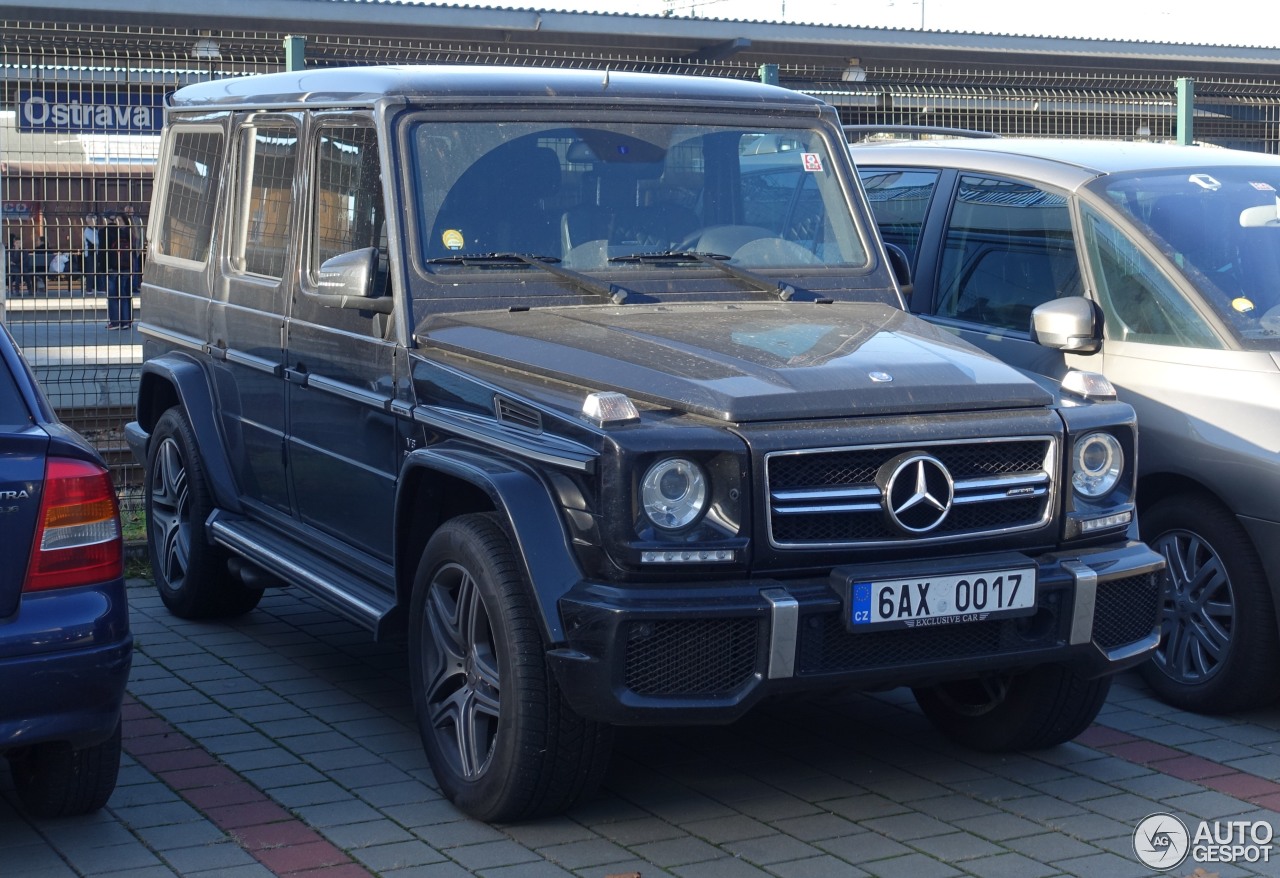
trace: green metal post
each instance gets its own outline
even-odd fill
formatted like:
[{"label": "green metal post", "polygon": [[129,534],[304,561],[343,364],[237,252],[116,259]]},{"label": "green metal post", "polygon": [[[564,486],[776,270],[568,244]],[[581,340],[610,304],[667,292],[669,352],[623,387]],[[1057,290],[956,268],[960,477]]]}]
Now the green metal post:
[{"label": "green metal post", "polygon": [[770,85],[779,85],[779,66],[776,64],[762,64],[759,68],[759,76],[762,83]]},{"label": "green metal post", "polygon": [[1177,92],[1177,120],[1176,124],[1177,142],[1182,145],[1191,145],[1194,141],[1194,124],[1193,120],[1194,106],[1194,79],[1183,77],[1176,80]]},{"label": "green metal post", "polygon": [[306,37],[290,35],[285,37],[283,42],[285,51],[285,71],[299,71],[305,69],[305,51]]}]

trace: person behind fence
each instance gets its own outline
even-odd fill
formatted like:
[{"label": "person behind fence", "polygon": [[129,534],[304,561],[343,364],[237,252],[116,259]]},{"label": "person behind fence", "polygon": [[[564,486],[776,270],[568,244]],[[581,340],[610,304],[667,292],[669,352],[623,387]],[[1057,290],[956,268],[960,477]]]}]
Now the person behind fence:
[{"label": "person behind fence", "polygon": [[128,329],[132,323],[132,295],[130,279],[129,254],[130,243],[129,228],[117,214],[110,213],[105,216],[106,223],[99,228],[98,269],[99,275],[105,277],[106,285],[108,320],[106,326],[107,330]]},{"label": "person behind fence", "polygon": [[143,254],[145,247],[145,225],[143,219],[135,213],[133,204],[126,204],[123,208],[123,221],[129,231],[130,241],[129,253],[130,289],[133,294],[140,292],[143,263]]},{"label": "person behind fence", "polygon": [[7,254],[7,277],[8,291],[15,294],[21,294],[22,286],[26,271],[24,265],[25,257],[19,236],[15,233],[10,233],[8,237]]},{"label": "person behind fence", "polygon": [[82,234],[82,268],[83,274],[82,287],[86,293],[100,293],[105,285],[101,283],[98,275],[100,230],[97,214],[91,213],[85,216]]}]

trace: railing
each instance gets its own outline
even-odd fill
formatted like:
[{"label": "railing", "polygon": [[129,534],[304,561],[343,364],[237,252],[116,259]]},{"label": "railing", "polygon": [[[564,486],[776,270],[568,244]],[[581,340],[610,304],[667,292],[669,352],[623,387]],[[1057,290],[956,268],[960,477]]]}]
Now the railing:
[{"label": "railing", "polygon": [[[137,497],[142,475],[121,443],[123,425],[130,417],[142,351],[136,328],[108,329],[108,290],[134,290],[158,140],[154,132],[165,93],[191,81],[285,69],[285,34],[232,32],[190,33],[161,29],[34,22],[2,22],[6,38],[0,48],[0,199],[4,204],[4,244],[13,236],[17,252],[6,253],[7,284],[0,291],[0,316],[14,333],[61,416],[90,437],[110,460],[125,498]],[[1175,81],[1150,74],[1094,75],[1068,69],[1025,70],[994,63],[976,67],[867,68],[860,79],[846,82],[840,70],[783,64],[777,68],[781,84],[818,95],[836,107],[846,125],[944,126],[1013,135],[1172,140],[1177,117]],[[619,56],[590,50],[531,53],[494,44],[454,45],[409,36],[388,41],[311,33],[306,42],[307,66],[391,63],[484,63],[637,70],[757,79],[759,66],[730,60],[704,61],[675,56]],[[1280,84],[1223,77],[1196,80],[1195,135],[1198,143],[1280,153]],[[101,233],[103,213],[124,216],[130,244],[111,267],[103,268],[87,240]],[[80,130],[52,124],[59,95],[68,106],[111,106],[104,117],[85,116]],[[124,132],[146,114],[153,124],[141,132]]]}]

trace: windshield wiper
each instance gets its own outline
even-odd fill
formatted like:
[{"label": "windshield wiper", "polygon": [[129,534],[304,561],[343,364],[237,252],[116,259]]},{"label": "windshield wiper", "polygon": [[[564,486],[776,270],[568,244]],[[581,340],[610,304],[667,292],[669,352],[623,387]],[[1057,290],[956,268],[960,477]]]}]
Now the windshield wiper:
[{"label": "windshield wiper", "polygon": [[807,293],[808,291],[787,282],[776,281],[762,274],[735,266],[728,262],[730,257],[722,254],[693,251],[665,251],[661,252],[649,252],[610,257],[608,262],[633,263],[658,263],[663,262],[692,261],[711,266],[722,273],[741,281],[758,291],[777,295],[780,300],[789,301],[798,293]]},{"label": "windshield wiper", "polygon": [[437,257],[426,260],[427,264],[485,265],[520,264],[534,266],[569,282],[579,289],[604,299],[614,304],[623,304],[628,297],[629,291],[615,284],[601,282],[587,275],[558,266],[558,257],[551,256],[508,252],[481,253]]}]

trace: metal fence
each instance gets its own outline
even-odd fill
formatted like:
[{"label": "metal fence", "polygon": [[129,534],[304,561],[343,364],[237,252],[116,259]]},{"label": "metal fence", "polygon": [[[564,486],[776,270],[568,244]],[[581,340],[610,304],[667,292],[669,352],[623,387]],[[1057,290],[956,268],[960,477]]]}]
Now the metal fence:
[{"label": "metal fence", "polygon": [[[62,417],[90,437],[110,460],[126,501],[138,495],[142,476],[123,447],[122,426],[130,417],[142,351],[136,327],[108,328],[122,299],[136,290],[164,94],[191,81],[284,69],[286,34],[179,30],[37,22],[0,22],[5,38],[0,47],[0,199],[3,203],[4,284],[0,289],[0,320],[7,322]],[[1091,77],[1080,72],[1005,68],[835,69],[783,65],[777,72],[781,84],[821,96],[837,108],[845,124],[929,124],[1022,135],[1171,140],[1177,117],[1175,81],[1148,75]],[[517,51],[500,44],[451,45],[424,39],[375,40],[311,33],[305,40],[308,66],[386,63],[484,63],[625,69],[748,78],[760,76],[757,66],[673,57],[625,57],[603,53]],[[1198,142],[1280,153],[1280,86],[1265,81],[1197,80],[1195,122]]]}]

